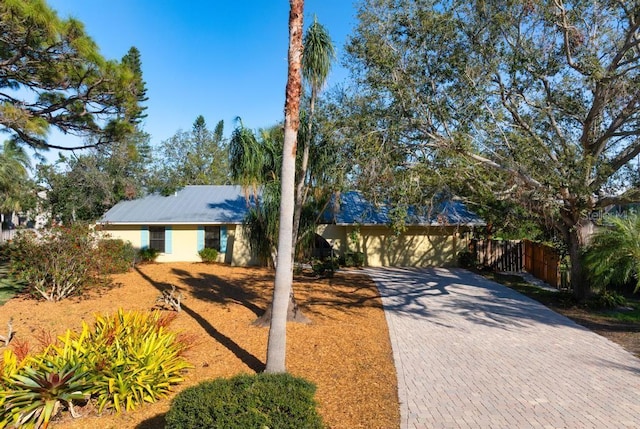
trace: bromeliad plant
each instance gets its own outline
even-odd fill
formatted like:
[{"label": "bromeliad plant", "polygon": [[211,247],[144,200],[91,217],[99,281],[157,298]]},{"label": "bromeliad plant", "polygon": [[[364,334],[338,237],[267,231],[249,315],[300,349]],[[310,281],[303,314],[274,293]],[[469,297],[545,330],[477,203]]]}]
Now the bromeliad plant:
[{"label": "bromeliad plant", "polygon": [[87,373],[81,371],[76,367],[57,370],[45,366],[40,368],[25,367],[21,373],[15,374],[10,379],[10,390],[1,393],[4,398],[3,407],[5,411],[0,426],[7,423],[23,428],[29,427],[46,428],[51,420],[58,412],[61,405],[66,405],[74,417],[77,417],[73,407],[73,401],[82,401],[88,399],[86,392],[89,386]]},{"label": "bromeliad plant", "polygon": [[144,402],[154,402],[168,394],[172,386],[183,381],[183,372],[191,367],[182,355],[188,347],[187,342],[179,339],[175,333],[169,332],[166,328],[171,319],[158,312],[126,312],[119,310],[115,315],[97,315],[94,327],[84,323],[80,333],[68,331],[42,352],[20,361],[10,349],[5,351],[0,372],[0,429],[11,424],[21,427],[45,427],[64,404],[74,416],[73,402],[90,399],[95,400],[99,411],[112,408],[117,412],[132,410]]}]

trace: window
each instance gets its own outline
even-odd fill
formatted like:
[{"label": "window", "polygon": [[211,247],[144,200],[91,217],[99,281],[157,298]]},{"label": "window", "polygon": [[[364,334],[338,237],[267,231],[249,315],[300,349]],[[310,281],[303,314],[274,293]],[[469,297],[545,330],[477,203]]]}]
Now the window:
[{"label": "window", "polygon": [[204,247],[207,248],[214,249],[220,251],[220,226],[205,226],[205,230]]},{"label": "window", "polygon": [[161,253],[165,253],[165,227],[149,227],[149,247],[156,250]]}]

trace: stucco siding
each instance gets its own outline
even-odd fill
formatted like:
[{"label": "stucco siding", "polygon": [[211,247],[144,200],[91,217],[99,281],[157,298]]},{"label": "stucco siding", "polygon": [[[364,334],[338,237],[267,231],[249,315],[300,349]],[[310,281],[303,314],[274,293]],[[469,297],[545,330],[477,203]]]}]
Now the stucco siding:
[{"label": "stucco siding", "polygon": [[[405,266],[416,267],[439,266],[455,266],[457,262],[457,254],[463,248],[464,244],[460,238],[459,231],[454,227],[430,227],[410,226],[404,233],[397,235],[387,226],[361,226],[356,228],[351,226],[324,225],[317,232],[334,245],[334,248],[342,254],[347,251],[355,251],[364,253],[366,266]],[[352,231],[357,231],[355,243],[351,237]]]},{"label": "stucco siding", "polygon": [[389,227],[360,227],[359,250],[365,253],[365,264],[369,266],[410,266],[414,267],[437,266],[449,266],[456,265],[459,242],[456,232],[452,228],[440,227],[409,227],[403,234],[395,235]]},{"label": "stucco siding", "polygon": [[172,240],[170,253],[160,253],[155,261],[160,262],[199,262],[201,259],[198,254],[197,245],[197,227],[189,225],[181,225],[177,226],[173,225],[171,230]]},{"label": "stucco siding", "polygon": [[138,229],[134,229],[130,226],[112,225],[105,225],[102,229],[103,233],[114,239],[120,239],[126,242],[130,242],[134,248],[139,249],[142,247],[141,242],[141,237],[140,226],[136,227]]},{"label": "stucco siding", "polygon": [[[198,254],[198,225],[165,225],[171,228],[171,238],[170,251],[158,254],[157,262],[200,262],[201,259]],[[256,265],[256,260],[251,255],[249,247],[237,233],[238,227],[234,225],[227,225],[227,243],[226,252],[218,254],[218,262],[241,266]],[[141,232],[143,225],[108,225],[103,225],[103,231],[111,237],[130,242],[138,250],[149,243],[141,243],[143,234]],[[166,247],[170,246],[165,242]]]},{"label": "stucco siding", "polygon": [[234,266],[255,266],[260,264],[258,259],[251,250],[248,242],[245,238],[243,232],[243,225],[239,225],[234,228],[233,235],[229,233],[229,239],[233,244],[233,251],[229,263]]},{"label": "stucco siding", "polygon": [[344,254],[348,250],[347,247],[346,236],[347,238],[347,227],[334,225],[330,224],[321,224],[316,228],[316,233],[321,236],[331,245],[334,250],[339,252],[340,254]]}]

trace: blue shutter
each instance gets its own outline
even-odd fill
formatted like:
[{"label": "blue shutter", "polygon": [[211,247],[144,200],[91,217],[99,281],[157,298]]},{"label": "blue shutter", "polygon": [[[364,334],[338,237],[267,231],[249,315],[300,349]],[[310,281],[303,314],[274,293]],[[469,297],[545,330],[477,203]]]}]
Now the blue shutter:
[{"label": "blue shutter", "polygon": [[205,243],[205,230],[204,226],[198,226],[197,229],[197,250],[198,252],[204,249]]},{"label": "blue shutter", "polygon": [[141,229],[141,238],[140,245],[141,249],[148,249],[149,247],[149,227],[147,226],[142,226]]},{"label": "blue shutter", "polygon": [[227,249],[227,227],[225,226],[220,226],[220,252],[222,253],[226,253]]},{"label": "blue shutter", "polygon": [[172,253],[172,227],[169,226],[165,227],[165,252],[163,253],[170,254]]}]

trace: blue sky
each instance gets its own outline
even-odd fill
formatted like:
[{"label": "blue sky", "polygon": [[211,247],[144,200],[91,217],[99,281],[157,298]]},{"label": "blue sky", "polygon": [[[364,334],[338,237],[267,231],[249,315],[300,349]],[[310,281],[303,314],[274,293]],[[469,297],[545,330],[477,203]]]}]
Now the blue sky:
[{"label": "blue sky", "polygon": [[[95,40],[105,58],[120,59],[133,45],[141,51],[144,80],[147,84],[148,106],[144,128],[151,136],[151,142],[154,146],[172,136],[180,129],[189,130],[196,117],[202,113],[211,129],[220,120],[225,120],[225,134],[229,135],[234,126],[233,119],[240,115],[245,126],[255,129],[275,124],[283,118],[287,62],[289,1],[141,0],[48,0],[48,4],[63,18],[71,16],[83,21],[87,33]],[[328,81],[328,87],[346,80],[347,73],[340,65],[344,44],[355,23],[355,7],[350,0],[305,0],[305,27],[312,22],[314,14],[330,33],[336,47],[338,57]],[[60,133],[52,133],[51,139],[65,139]]]}]

